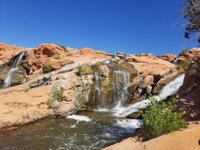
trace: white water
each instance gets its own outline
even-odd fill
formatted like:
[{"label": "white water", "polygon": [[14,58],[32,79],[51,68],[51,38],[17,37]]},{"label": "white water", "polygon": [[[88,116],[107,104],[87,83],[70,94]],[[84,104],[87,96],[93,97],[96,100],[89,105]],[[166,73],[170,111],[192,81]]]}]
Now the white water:
[{"label": "white water", "polygon": [[68,116],[65,118],[72,119],[79,121],[82,121],[89,122],[93,120],[89,118],[89,117],[81,115],[72,115]]},{"label": "white water", "polygon": [[178,64],[178,58],[177,56],[173,62],[173,64]]},{"label": "white water", "polygon": [[[115,116],[120,117],[125,117],[133,113],[138,111],[139,110],[144,109],[149,105],[150,101],[149,99],[145,99],[141,101],[134,104],[127,106],[129,107],[124,107],[118,104],[113,109],[109,109],[103,108],[96,111],[103,112],[113,112]],[[158,100],[164,100],[169,96],[176,94],[179,89],[183,83],[184,77],[185,75],[183,74],[181,75],[180,75],[174,80],[169,83],[162,89],[158,95],[152,96]]]},{"label": "white water", "polygon": [[[164,100],[169,96],[176,94],[179,89],[183,83],[184,77],[185,75],[183,74],[179,76],[174,80],[169,83],[162,89],[158,95],[154,96],[152,96],[158,100]],[[125,117],[135,112],[137,112],[137,111],[145,108],[149,105],[150,101],[149,99],[144,99],[146,100],[143,100],[134,104],[127,106],[129,107],[124,107],[118,108],[120,107],[115,107],[114,110],[116,112],[115,115],[121,117]]]},{"label": "white water", "polygon": [[135,129],[139,128],[143,123],[143,121],[138,119],[124,119],[122,120],[118,119],[116,123],[115,124],[115,125],[125,128],[130,128],[133,129],[131,128]]},{"label": "white water", "polygon": [[117,103],[117,107],[122,107],[124,103],[126,103],[128,99],[129,95],[128,88],[130,85],[130,74],[127,72],[119,70],[113,72],[113,97],[114,101],[118,102]]},{"label": "white water", "polygon": [[18,68],[19,64],[25,53],[26,52],[22,52],[16,59],[14,62],[13,66],[10,70],[10,72],[9,70],[5,77],[3,84],[3,86],[1,87],[5,88],[9,87],[11,85],[11,81],[12,75],[14,72],[18,70]]}]

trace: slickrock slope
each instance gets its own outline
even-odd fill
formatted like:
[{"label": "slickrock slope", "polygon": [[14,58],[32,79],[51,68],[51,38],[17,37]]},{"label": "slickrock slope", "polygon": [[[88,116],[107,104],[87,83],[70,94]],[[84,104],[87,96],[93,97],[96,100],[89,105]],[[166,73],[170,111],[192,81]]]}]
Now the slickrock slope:
[{"label": "slickrock slope", "polygon": [[111,146],[104,149],[102,150],[200,150],[200,146],[199,142],[200,138],[200,125],[198,124],[190,124],[188,128],[182,131],[179,131],[165,135],[159,137],[142,143],[141,142],[137,142],[134,138],[129,138],[121,142]]},{"label": "slickrock slope", "polygon": [[[51,115],[67,115],[67,114],[75,109],[74,93],[76,84],[76,77],[74,73],[73,72],[69,72],[69,73],[60,74],[60,77],[56,76],[52,76],[51,82],[50,82],[46,85],[41,85],[35,81],[31,81],[21,85],[12,87],[10,88],[0,90],[0,128],[10,127],[14,125],[19,125],[38,120]],[[54,91],[56,87],[62,87],[66,89],[66,91],[64,94],[65,98],[66,97],[65,101],[60,102],[58,105],[58,109],[55,110],[51,108],[49,108],[48,101],[50,94]]]}]

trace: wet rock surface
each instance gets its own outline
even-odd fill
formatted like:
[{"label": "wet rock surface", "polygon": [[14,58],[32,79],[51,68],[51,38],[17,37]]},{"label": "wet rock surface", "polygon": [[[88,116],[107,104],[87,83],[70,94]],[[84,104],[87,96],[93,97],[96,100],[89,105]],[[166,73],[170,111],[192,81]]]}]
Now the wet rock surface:
[{"label": "wet rock surface", "polygon": [[77,74],[79,75],[79,81],[77,85],[77,92],[76,97],[78,106],[82,109],[89,109],[97,107],[110,107],[119,102],[119,99],[124,99],[124,104],[128,104],[131,100],[133,91],[135,90],[137,84],[136,79],[137,75],[137,71],[129,64],[124,62],[122,63],[115,63],[110,62],[106,65],[103,61],[101,65],[101,63],[90,66],[84,65],[86,66],[80,66],[80,67]]}]

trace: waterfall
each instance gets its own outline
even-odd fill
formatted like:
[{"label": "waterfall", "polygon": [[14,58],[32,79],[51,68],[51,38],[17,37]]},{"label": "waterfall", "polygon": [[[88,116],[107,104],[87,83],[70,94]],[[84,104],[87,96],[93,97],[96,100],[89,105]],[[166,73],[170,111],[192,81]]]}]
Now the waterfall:
[{"label": "waterfall", "polygon": [[102,79],[99,73],[100,72],[95,72],[95,89],[97,92],[97,96],[93,98],[97,98],[102,100],[102,94],[103,96],[102,90],[102,86],[101,85]]},{"label": "waterfall", "polygon": [[176,64],[177,66],[178,62],[178,58],[177,56],[173,62],[173,64]]},{"label": "waterfall", "polygon": [[[174,80],[169,83],[162,89],[158,95],[152,96],[158,100],[164,100],[169,96],[176,94],[180,87],[182,86],[184,78],[185,75],[183,74],[179,76]],[[150,100],[148,99],[144,99],[146,100],[143,100],[134,104],[130,105],[127,107],[122,107],[114,108],[114,111],[116,116],[125,117],[133,113],[139,111],[137,110],[145,109],[148,105],[150,102]]]},{"label": "waterfall", "polygon": [[130,84],[130,73],[120,70],[117,70],[113,72],[113,97],[114,101],[118,104],[117,105],[116,107],[120,107],[124,105],[128,101],[129,95],[128,88]]},{"label": "waterfall", "polygon": [[131,80],[130,73],[127,71],[120,68],[115,68],[112,66],[107,67],[109,66],[103,65],[105,66],[99,66],[100,69],[98,70],[97,68],[94,72],[94,85],[93,98],[92,96],[93,102],[95,102],[100,107],[111,108],[109,107],[113,108],[114,106],[118,107],[122,107],[123,106],[129,102],[131,97],[130,94],[130,92],[128,91],[130,84]]},{"label": "waterfall", "polygon": [[6,75],[4,80],[3,85],[2,87],[5,88],[9,87],[11,84],[12,74],[18,70],[18,67],[21,61],[21,60],[23,57],[25,53],[26,52],[21,52],[14,61],[12,68],[10,69]]}]

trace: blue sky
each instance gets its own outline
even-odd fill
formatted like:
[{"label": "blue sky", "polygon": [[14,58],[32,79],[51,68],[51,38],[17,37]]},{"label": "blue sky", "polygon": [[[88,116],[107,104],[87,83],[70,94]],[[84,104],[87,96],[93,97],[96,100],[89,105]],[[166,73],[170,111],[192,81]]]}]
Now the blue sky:
[{"label": "blue sky", "polygon": [[90,47],[96,49],[105,50],[114,53],[120,51],[128,53],[153,53],[158,55],[165,53],[173,53],[177,54],[181,49],[194,47],[198,45],[192,40],[184,40],[184,32],[183,21],[181,12],[183,7],[183,0],[0,0],[0,42],[27,47],[36,47],[42,43],[56,43],[67,46],[77,48]]}]

